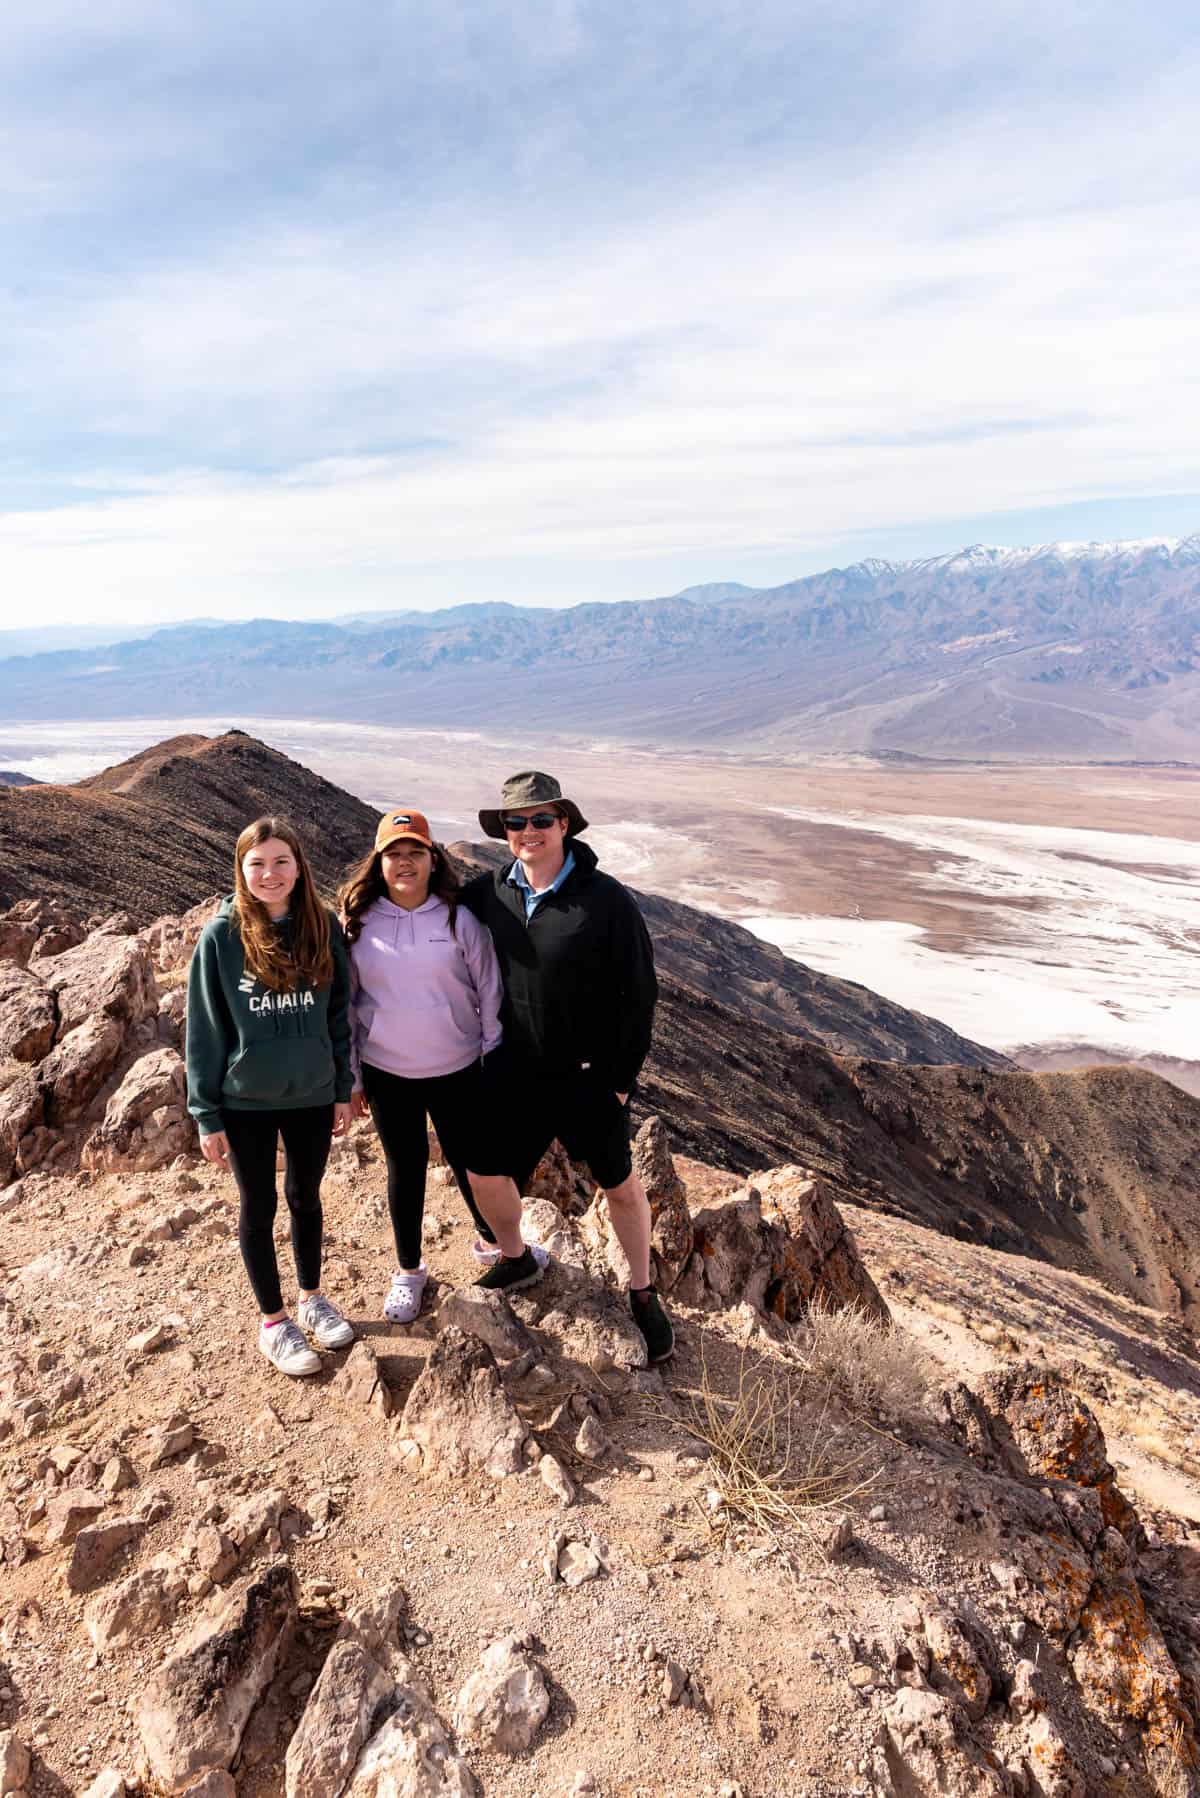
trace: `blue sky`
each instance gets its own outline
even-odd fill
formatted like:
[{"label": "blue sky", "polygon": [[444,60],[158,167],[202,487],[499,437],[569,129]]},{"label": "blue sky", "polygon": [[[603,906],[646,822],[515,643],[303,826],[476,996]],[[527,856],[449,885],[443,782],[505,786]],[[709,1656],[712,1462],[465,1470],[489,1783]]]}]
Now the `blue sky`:
[{"label": "blue sky", "polygon": [[518,6],[215,1],[195,10],[149,0],[45,0],[6,20],[0,94],[0,581],[9,623],[329,612],[489,598],[539,604],[640,596],[717,578],[764,584],[866,554],[922,555],[968,542],[1183,534],[1200,527],[1200,155],[1194,121],[1200,38],[1190,5],[993,0],[986,8],[871,0],[666,0],[647,8],[536,0]]}]

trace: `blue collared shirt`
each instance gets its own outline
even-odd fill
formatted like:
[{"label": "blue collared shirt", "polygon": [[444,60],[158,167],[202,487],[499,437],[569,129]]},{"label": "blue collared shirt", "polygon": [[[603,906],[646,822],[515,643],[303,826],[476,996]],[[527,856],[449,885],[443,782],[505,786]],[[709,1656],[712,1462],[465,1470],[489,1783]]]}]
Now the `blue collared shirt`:
[{"label": "blue collared shirt", "polygon": [[539,903],[563,884],[575,866],[574,852],[568,849],[562,867],[549,887],[535,892],[530,884],[520,860],[515,860],[507,876],[507,882],[521,890],[525,907],[526,923],[530,921]]}]

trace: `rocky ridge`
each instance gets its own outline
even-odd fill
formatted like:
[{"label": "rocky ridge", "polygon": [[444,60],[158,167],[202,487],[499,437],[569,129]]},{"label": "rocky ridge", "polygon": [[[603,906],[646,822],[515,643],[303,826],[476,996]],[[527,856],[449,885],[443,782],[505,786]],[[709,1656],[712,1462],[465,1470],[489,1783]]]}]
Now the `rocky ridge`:
[{"label": "rocky ridge", "polygon": [[304,1385],[284,1383],[255,1352],[229,1179],[198,1160],[182,1089],[183,971],[213,901],[142,925],[124,913],[81,924],[63,903],[28,899],[0,921],[0,1791],[6,1797],[324,1798],[324,1793],[640,1798],[887,1798],[994,1793],[1020,1798],[1200,1798],[1200,1493],[1190,1475],[1200,1434],[1200,1360],[1194,1335],[1195,1101],[1126,1069],[1051,1076],[840,1057],[723,1005],[682,971],[668,970],[635,1151],[652,1202],[654,1269],[680,1327],[675,1360],[651,1372],[621,1292],[628,1270],[583,1171],[552,1151],[531,1184],[524,1229],[554,1257],[545,1280],[507,1303],[474,1289],[470,1225],[434,1146],[426,1240],[433,1276],[424,1315],[407,1331],[378,1320],[390,1271],[381,1155],[368,1122],[336,1147],[326,1187],[328,1289],[360,1324],[360,1340]]},{"label": "rocky ridge", "polygon": [[[524,1227],[555,1254],[543,1283],[507,1301],[473,1291],[469,1222],[443,1166],[430,1168],[427,1252],[435,1275],[426,1312],[409,1331],[377,1321],[389,1271],[381,1156],[368,1124],[338,1148],[327,1184],[327,1286],[364,1332],[310,1383],[285,1383],[258,1357],[234,1239],[235,1204],[225,1176],[185,1155],[150,1177],[127,1169],[29,1174],[6,1192],[0,1391],[0,1740],[14,1792],[320,1798],[328,1793],[690,1797],[907,1798],[923,1793],[1185,1798],[1199,1792],[1200,1640],[1188,1595],[1200,1554],[1200,1490],[1188,1524],[1138,1502],[1118,1479],[1096,1414],[1047,1359],[1011,1356],[965,1383],[942,1372],[880,1294],[921,1290],[922,1258],[870,1269],[824,1183],[803,1168],[778,1168],[743,1182],[672,1155],[661,1123],[647,1119],[635,1149],[654,1206],[657,1267],[680,1330],[675,1361],[651,1372],[622,1299],[605,1213],[561,1160],[541,1169]],[[993,1265],[1010,1258],[946,1243]]]},{"label": "rocky ridge", "polygon": [[[218,738],[191,736],[170,739],[72,786],[41,786],[0,807],[0,901],[40,906],[52,892],[62,918],[94,924],[118,909],[139,928],[190,906],[198,892],[228,890],[232,844],[245,821],[271,809],[303,821],[317,879],[330,894],[373,836],[376,815],[361,802],[245,732],[231,731]],[[890,1002],[865,988],[803,967],[737,925],[655,895],[640,895],[661,963],[668,972],[722,998],[745,1016],[842,1052],[925,1062],[964,1061],[990,1066],[1009,1065],[1003,1056],[963,1038],[938,1021]],[[497,846],[459,845],[465,861],[483,866]],[[86,863],[71,855],[71,842],[87,837]],[[167,834],[172,851],[146,853]]]},{"label": "rocky ridge", "polygon": [[81,922],[119,910],[143,927],[165,913],[186,911],[199,893],[229,890],[233,843],[247,820],[275,810],[305,821],[315,876],[330,891],[372,838],[378,815],[362,802],[242,731],[232,730],[215,739],[191,734],[172,738],[75,785],[42,783],[20,788],[0,788],[0,904],[44,901],[50,894]]},{"label": "rocky ridge", "polygon": [[[652,1049],[635,1102],[635,1116],[660,1116],[679,1146],[707,1162],[742,1173],[801,1159],[820,1173],[840,1200],[885,1210],[960,1236],[1102,1277],[1115,1289],[1194,1325],[1200,1294],[1200,1160],[1200,1101],[1147,1073],[1114,1067],[1054,1075],[835,1056],[813,1041],[743,1016],[678,975],[668,945]],[[41,1167],[154,1170],[196,1146],[186,1109],[182,1053],[187,960],[216,898],[137,930],[127,914],[115,913],[86,931],[59,901],[22,901],[0,917],[0,1182]]]},{"label": "rocky ridge", "polygon": [[[430,1171],[431,1307],[411,1332],[373,1322],[389,1271],[380,1152],[368,1125],[339,1146],[327,1186],[329,1286],[364,1332],[310,1387],[288,1387],[255,1355],[226,1179],[197,1160],[181,1097],[179,978],[211,903],[137,933],[119,916],[84,936],[56,908],[23,907],[0,924],[12,985],[5,1025],[29,1056],[3,1097],[40,1082],[41,1119],[19,1135],[8,1109],[1,1328],[7,1348],[0,1377],[0,1715],[15,1792],[49,1795],[91,1784],[99,1721],[108,1720],[99,1792],[230,1794],[490,1792],[570,1792],[810,1795],[1195,1793],[1200,1653],[1187,1594],[1196,1576],[1200,1493],[1189,1499],[1197,1533],[1160,1508],[1147,1520],[1117,1479],[1090,1397],[1112,1418],[1102,1289],[905,1223],[846,1205],[843,1187],[808,1164],[739,1177],[675,1157],[661,1117],[642,1122],[635,1154],[652,1203],[655,1273],[679,1322],[680,1349],[665,1375],[652,1373],[620,1292],[628,1271],[583,1172],[552,1152],[532,1184],[524,1230],[555,1257],[545,1281],[507,1303],[472,1288],[468,1223],[443,1167]],[[920,1315],[950,1318],[945,1270],[969,1255],[1058,1286],[1032,1339],[994,1335],[1008,1349],[962,1384],[961,1342],[939,1374]],[[1200,1441],[1196,1343],[1180,1323],[1139,1321],[1109,1298],[1113,1329],[1148,1341],[1128,1380],[1160,1392],[1158,1418]],[[983,1316],[981,1262],[964,1267],[959,1318]],[[618,1695],[629,1717],[614,1741],[608,1719]],[[1074,1320],[1075,1340],[1055,1327],[1055,1305]],[[877,1279],[855,1235],[873,1244]]]}]

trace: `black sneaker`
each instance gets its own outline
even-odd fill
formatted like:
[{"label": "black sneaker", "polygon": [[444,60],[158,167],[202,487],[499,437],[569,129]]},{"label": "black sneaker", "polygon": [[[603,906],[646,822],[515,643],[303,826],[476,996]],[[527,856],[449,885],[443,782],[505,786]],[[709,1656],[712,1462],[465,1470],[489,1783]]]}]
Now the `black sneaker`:
[{"label": "black sneaker", "polygon": [[474,1283],[479,1287],[488,1290],[511,1292],[532,1285],[542,1278],[544,1268],[527,1246],[520,1257],[513,1259],[503,1256]]},{"label": "black sneaker", "polygon": [[674,1331],[670,1320],[661,1303],[655,1288],[651,1286],[641,1290],[630,1289],[630,1300],[633,1317],[646,1342],[648,1361],[652,1364],[665,1360],[674,1352]]}]

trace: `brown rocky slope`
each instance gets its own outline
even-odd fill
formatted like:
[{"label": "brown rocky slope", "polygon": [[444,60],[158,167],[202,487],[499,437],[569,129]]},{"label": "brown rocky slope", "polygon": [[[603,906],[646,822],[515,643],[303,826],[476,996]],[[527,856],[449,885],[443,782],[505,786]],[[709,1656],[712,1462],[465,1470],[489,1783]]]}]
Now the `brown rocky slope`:
[{"label": "brown rocky slope", "polygon": [[360,801],[247,734],[234,730],[214,739],[197,736],[176,737],[75,785],[42,784],[20,789],[0,788],[0,904],[54,896],[79,916],[121,910],[142,926],[165,912],[182,912],[206,894],[231,886],[232,846],[240,829],[258,814],[280,811],[303,825],[317,876],[326,887],[336,887],[346,867],[372,840],[377,815]]},{"label": "brown rocky slope", "polygon": [[[435,1278],[424,1315],[410,1330],[379,1321],[389,1265],[380,1150],[367,1124],[337,1148],[326,1184],[327,1288],[358,1322],[362,1339],[306,1383],[282,1381],[256,1353],[228,1177],[185,1156],[151,1177],[122,1168],[31,1174],[6,1191],[0,1310],[0,1768],[27,1798],[480,1798],[1155,1798],[1198,1798],[1199,1533],[1119,1486],[1097,1419],[1048,1362],[1012,1356],[994,1371],[941,1372],[903,1325],[871,1322],[884,1307],[827,1190],[796,1168],[774,1169],[742,1187],[693,1162],[672,1167],[660,1126],[647,1121],[637,1142],[680,1343],[670,1366],[649,1372],[616,1288],[603,1207],[581,1206],[552,1164],[524,1224],[556,1257],[542,1284],[508,1303],[474,1294],[469,1221],[442,1168],[430,1171],[426,1245]],[[926,1266],[906,1262],[904,1296],[915,1305]]]},{"label": "brown rocky slope", "polygon": [[834,1055],[761,1026],[748,1031],[736,1013],[668,979],[663,982],[654,1045],[642,1082],[645,1103],[669,1121],[678,1141],[705,1161],[741,1172],[787,1160],[803,1160],[830,1180],[841,1197],[998,1248],[1039,1255],[1063,1267],[1098,1275],[1115,1289],[1196,1324],[1200,1318],[1200,1100],[1143,1071],[1118,1067],[1038,1074],[955,1067],[917,1067]]},{"label": "brown rocky slope", "polygon": [[[1118,1068],[1046,1075],[832,1055],[802,1032],[881,1038],[914,1055],[928,1021],[892,1010],[881,1019],[867,990],[832,982],[813,1002],[807,970],[762,983],[740,934],[692,927],[688,908],[674,907],[659,919],[661,1003],[639,1106],[663,1117],[678,1145],[715,1165],[741,1171],[793,1161],[816,1167],[845,1198],[956,1234],[1100,1276],[1117,1290],[1195,1323],[1200,1285],[1200,1102],[1148,1074]],[[133,930],[129,918],[114,917],[87,939],[67,907],[45,900],[25,900],[0,925],[0,1180],[84,1148],[93,1165],[130,1157],[149,1168],[187,1145],[179,1052],[184,965],[204,913]],[[74,853],[75,836],[42,838],[40,878],[60,881],[69,898],[116,893],[125,870],[143,921],[153,896],[185,883],[190,829],[208,845],[187,897],[210,872],[223,885],[231,835],[253,811],[280,801],[312,823],[330,864],[369,840],[374,815],[358,802],[239,732],[211,741],[167,743],[77,788],[33,789],[0,802],[8,811],[45,799],[75,808],[95,826],[87,858]],[[4,872],[23,863],[8,839]],[[935,1056],[939,1039],[931,1035],[920,1047]],[[849,1016],[836,1010],[844,990]]]},{"label": "brown rocky slope", "polygon": [[[653,1373],[621,1297],[623,1270],[604,1211],[560,1157],[539,1169],[524,1226],[555,1258],[543,1283],[506,1305],[474,1293],[469,1224],[443,1168],[430,1171],[427,1253],[435,1275],[426,1315],[409,1331],[379,1320],[390,1264],[380,1149],[365,1123],[337,1148],[326,1184],[327,1288],[358,1322],[362,1340],[308,1384],[283,1382],[256,1353],[229,1178],[197,1161],[181,1081],[182,973],[208,905],[133,933],[119,917],[85,935],[58,907],[32,903],[0,919],[0,1026],[6,1058],[0,1110],[0,1766],[8,1791],[34,1798],[327,1798],[583,1798],[1200,1798],[1200,1533],[1119,1483],[1097,1418],[1061,1375],[1063,1356],[1119,1429],[1121,1395],[1181,1448],[1200,1430],[1195,1339],[1185,1327],[950,1233],[1026,1229],[1040,1254],[1088,1268],[1143,1214],[1146,1268],[1178,1191],[1193,1203],[1196,1102],[1146,1075],[1039,1076],[856,1061],[744,1019],[667,973],[637,1153],[655,1213],[655,1269],[680,1327],[674,1362]],[[947,1317],[961,1293],[999,1352],[982,1366],[952,1341],[943,1371],[925,1355],[921,1317]],[[753,1181],[671,1158],[669,1138],[750,1172]],[[864,1266],[847,1218],[876,1246]]]}]

